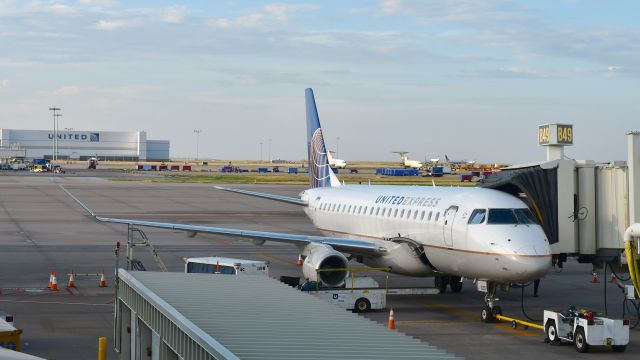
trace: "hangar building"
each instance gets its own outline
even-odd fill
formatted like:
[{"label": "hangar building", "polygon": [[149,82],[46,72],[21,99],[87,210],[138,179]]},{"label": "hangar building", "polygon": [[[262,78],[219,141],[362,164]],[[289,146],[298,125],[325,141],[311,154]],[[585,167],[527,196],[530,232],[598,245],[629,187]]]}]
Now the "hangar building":
[{"label": "hangar building", "polygon": [[[170,159],[170,140],[148,140],[146,131],[131,132],[59,130],[57,134],[57,158],[63,160],[69,159],[74,160],[85,160],[95,156],[104,161],[166,161]],[[54,133],[50,130],[32,130],[0,129],[0,148],[18,148],[26,150],[26,158],[52,158]]]}]

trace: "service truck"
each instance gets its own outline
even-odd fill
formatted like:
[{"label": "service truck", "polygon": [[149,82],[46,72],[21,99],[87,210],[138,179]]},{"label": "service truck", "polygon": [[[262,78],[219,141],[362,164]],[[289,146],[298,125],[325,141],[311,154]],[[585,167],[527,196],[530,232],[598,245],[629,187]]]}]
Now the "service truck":
[{"label": "service truck", "polygon": [[260,275],[269,276],[269,262],[265,261],[261,261],[251,260],[220,257],[196,257],[192,258],[185,258],[185,273],[192,273],[224,274],[229,275]]},{"label": "service truck", "polygon": [[587,352],[591,346],[611,346],[612,350],[616,352],[625,352],[629,339],[629,320],[604,318],[593,312],[584,310],[579,311],[573,306],[567,310],[560,312],[544,310],[544,327],[548,342],[551,344],[558,344],[562,341],[572,342],[578,352]]},{"label": "service truck", "polygon": [[[385,309],[388,295],[418,295],[439,294],[439,289],[431,287],[395,288],[388,288],[388,277],[385,282],[385,287],[380,287],[379,283],[373,278],[365,276],[356,276],[350,275],[345,280],[342,286],[336,287],[325,287],[322,283],[318,283],[314,281],[308,281],[300,286],[300,290],[305,291],[311,294],[324,299],[331,303],[346,309],[356,312],[364,312]],[[351,268],[359,271],[366,270],[371,270],[366,268]]]}]

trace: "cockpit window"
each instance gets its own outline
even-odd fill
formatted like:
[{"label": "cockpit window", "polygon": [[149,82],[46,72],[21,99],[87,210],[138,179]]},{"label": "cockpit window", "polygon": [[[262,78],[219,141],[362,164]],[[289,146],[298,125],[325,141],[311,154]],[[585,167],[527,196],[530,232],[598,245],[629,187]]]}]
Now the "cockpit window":
[{"label": "cockpit window", "polygon": [[489,209],[487,224],[522,224],[526,225],[531,224],[536,224],[537,222],[535,218],[529,209],[525,208],[520,208],[516,209]]},{"label": "cockpit window", "polygon": [[482,224],[484,221],[486,217],[486,210],[484,209],[475,209],[472,213],[469,219],[469,224]]},{"label": "cockpit window", "polygon": [[516,217],[512,209],[489,209],[488,219],[487,224],[517,224],[518,222]]},{"label": "cockpit window", "polygon": [[536,219],[530,210],[530,209],[526,208],[523,208],[519,209],[514,209],[515,214],[518,219],[518,222],[522,224],[537,224],[537,220]]}]

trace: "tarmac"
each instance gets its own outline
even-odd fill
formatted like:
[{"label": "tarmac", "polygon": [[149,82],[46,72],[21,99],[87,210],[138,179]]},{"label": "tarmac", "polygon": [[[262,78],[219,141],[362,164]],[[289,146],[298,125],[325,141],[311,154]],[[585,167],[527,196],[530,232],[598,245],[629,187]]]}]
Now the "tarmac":
[{"label": "tarmac", "polygon": [[[104,178],[120,176],[110,171],[90,172],[78,170],[74,175],[22,174],[10,172],[0,179],[0,310],[14,315],[16,327],[22,329],[22,351],[49,359],[89,359],[97,357],[98,336],[107,336],[109,343],[109,360],[118,357],[112,349],[115,257],[115,242],[126,243],[127,231],[126,225],[98,223],[89,216],[58,187],[58,183],[63,185],[97,213],[106,216],[208,225],[222,227],[319,235],[299,206],[270,201],[217,190],[206,184],[132,182],[110,181]],[[625,353],[614,353],[609,349],[597,349],[587,354],[578,354],[571,344],[554,346],[544,343],[544,333],[534,329],[512,329],[508,323],[484,324],[479,320],[483,294],[476,291],[470,281],[466,281],[460,294],[447,293],[438,295],[389,297],[388,306],[394,308],[397,330],[468,359],[538,359],[542,358],[567,359],[636,359],[640,353],[640,326],[631,331],[631,341]],[[144,229],[170,271],[184,271],[184,257],[221,256],[267,260],[271,263],[270,276],[301,276],[296,263],[298,250],[293,246],[273,243],[257,246],[245,241],[202,234],[190,239],[185,233],[154,229]],[[524,288],[524,308],[530,317],[541,320],[543,309],[564,309],[571,305],[604,312],[604,290],[606,286],[609,317],[621,317],[623,296],[615,286],[602,277],[599,284],[591,284],[591,266],[578,264],[570,259],[564,269],[554,270],[542,279],[538,298],[534,298],[532,287]],[[505,315],[524,319],[521,309],[521,289],[513,289],[507,293],[500,293],[500,305]],[[237,186],[258,191],[295,196],[305,187],[286,185]],[[433,279],[414,278],[391,275],[389,286],[433,286]],[[143,262],[147,270],[158,271],[158,266],[145,248],[136,248],[134,256]],[[388,310],[363,314],[386,327]],[[55,293],[47,289],[50,271],[57,271],[60,290]],[[72,270],[78,275],[75,288],[66,288],[67,273]],[[106,272],[107,288],[99,288],[96,273]],[[125,264],[123,248],[119,265]]]}]

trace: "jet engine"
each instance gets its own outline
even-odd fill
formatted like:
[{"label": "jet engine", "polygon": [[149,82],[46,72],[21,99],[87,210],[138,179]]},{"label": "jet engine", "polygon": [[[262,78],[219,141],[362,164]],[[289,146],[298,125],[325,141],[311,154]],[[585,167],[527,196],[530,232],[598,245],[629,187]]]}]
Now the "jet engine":
[{"label": "jet engine", "polygon": [[350,272],[343,270],[332,271],[329,269],[344,269],[348,268],[348,259],[341,253],[335,250],[331,247],[327,245],[315,245],[309,252],[309,254],[304,261],[302,267],[303,274],[305,278],[311,281],[319,281],[326,286],[332,287],[337,286],[341,286]]}]

